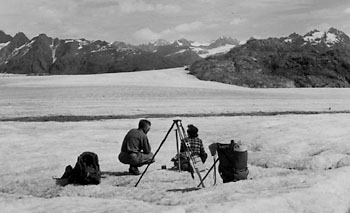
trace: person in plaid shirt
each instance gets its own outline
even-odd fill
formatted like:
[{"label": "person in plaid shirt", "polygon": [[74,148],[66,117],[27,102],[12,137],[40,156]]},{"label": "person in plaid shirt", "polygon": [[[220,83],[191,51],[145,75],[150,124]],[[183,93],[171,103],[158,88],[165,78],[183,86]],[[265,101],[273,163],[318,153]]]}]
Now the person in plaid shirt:
[{"label": "person in plaid shirt", "polygon": [[[196,155],[200,157],[203,163],[205,162],[207,158],[207,154],[204,149],[202,140],[199,138],[198,137],[198,128],[191,124],[187,126],[189,127],[188,128],[187,131],[188,137],[184,139],[181,144],[180,152],[191,151],[191,155],[193,156]],[[187,150],[187,148],[184,143],[185,141],[188,142],[191,150]]]}]

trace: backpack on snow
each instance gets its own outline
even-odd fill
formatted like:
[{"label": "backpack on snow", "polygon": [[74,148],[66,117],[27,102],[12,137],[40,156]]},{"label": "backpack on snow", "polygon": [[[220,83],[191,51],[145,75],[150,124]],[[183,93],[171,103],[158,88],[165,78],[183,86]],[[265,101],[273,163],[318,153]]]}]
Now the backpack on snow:
[{"label": "backpack on snow", "polygon": [[179,164],[179,160],[180,162],[181,170],[184,171],[193,172],[193,169],[190,164],[190,160],[183,151],[182,153],[178,154],[177,153],[171,160],[174,164],[173,168],[174,170],[178,170]]},{"label": "backpack on snow", "polygon": [[70,165],[67,166],[63,175],[60,179],[67,180],[67,184],[74,184],[87,185],[92,184],[96,185],[100,183],[101,179],[101,173],[98,161],[98,155],[92,152],[83,152],[82,154],[78,156],[77,161],[74,168]]},{"label": "backpack on snow", "polygon": [[247,179],[249,172],[247,165],[248,155],[246,147],[236,143],[232,139],[230,144],[223,144],[217,143],[217,149],[219,160],[219,164],[218,168],[220,176],[223,180],[223,183],[232,182],[243,180]]}]

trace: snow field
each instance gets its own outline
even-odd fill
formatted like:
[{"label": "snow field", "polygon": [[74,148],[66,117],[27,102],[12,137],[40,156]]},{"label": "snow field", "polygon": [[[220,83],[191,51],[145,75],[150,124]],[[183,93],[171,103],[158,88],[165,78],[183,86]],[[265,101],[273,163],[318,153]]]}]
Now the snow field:
[{"label": "snow field", "polygon": [[[198,178],[192,180],[189,173],[161,169],[161,165],[172,166],[171,158],[176,154],[175,133],[171,133],[137,188],[133,187],[139,178],[127,174],[128,166],[120,163],[117,158],[123,138],[128,130],[137,126],[138,119],[128,119],[73,122],[0,122],[0,212],[187,212],[342,212],[349,212],[350,178],[350,144],[350,114],[330,114],[302,115],[215,117],[182,117],[184,126],[194,123],[199,129],[199,134],[209,155],[208,145],[215,142],[228,143],[233,139],[248,145],[248,161],[250,173],[246,181],[223,184],[217,173],[217,185],[213,186],[213,174],[209,175],[205,182],[206,188],[197,190]],[[120,115],[193,113],[199,114],[270,111],[348,111],[350,104],[349,89],[251,89],[198,80],[181,69],[142,72],[79,76],[36,76],[0,75],[0,118],[28,116],[69,115]],[[98,154],[103,177],[100,186],[58,186],[52,177],[60,177],[69,163],[74,166],[78,155],[85,151],[92,151]],[[150,118],[153,127],[148,134],[154,153],[172,124],[172,118]],[[210,155],[206,163],[207,169],[212,165],[213,159]]]},{"label": "snow field", "polygon": [[31,76],[13,75],[5,77],[0,77],[0,118],[35,116],[52,115],[129,115],[152,114],[199,114],[250,112],[299,111],[338,111],[349,110],[350,100],[350,89],[324,88],[289,89],[256,89],[246,88],[214,82],[200,81],[181,68],[127,73],[92,75],[62,76]]},{"label": "snow field", "polygon": [[[123,138],[128,129],[137,125],[137,119],[63,123],[50,122],[42,123],[29,123],[7,122],[1,123],[1,147],[2,164],[0,170],[1,183],[0,188],[1,193],[0,206],[8,212],[150,212],[154,211],[165,212],[169,211],[184,212],[345,212],[348,208],[350,163],[349,158],[350,148],[347,142],[349,138],[346,134],[350,121],[349,116],[345,114],[337,115],[298,115],[263,117],[233,117],[187,118],[183,120],[184,124],[194,123],[198,127],[200,136],[205,144],[206,150],[209,154],[208,146],[213,142],[228,143],[230,139],[240,140],[249,147],[249,180],[224,184],[217,174],[218,186],[212,186],[213,176],[209,174],[206,184],[207,188],[197,190],[193,188],[199,183],[198,179],[192,180],[189,173],[165,170],[160,169],[162,165],[172,166],[171,157],[176,154],[175,133],[171,134],[156,157],[156,163],[150,167],[136,189],[134,186],[139,177],[127,175],[128,167],[118,162],[117,158]],[[95,186],[57,186],[51,176],[61,176],[66,165],[75,163],[78,155],[84,151],[92,151],[98,154],[103,175],[102,184]],[[149,137],[154,152],[172,123],[172,119],[152,119],[152,127]],[[210,155],[206,164],[208,169],[213,161]]]}]

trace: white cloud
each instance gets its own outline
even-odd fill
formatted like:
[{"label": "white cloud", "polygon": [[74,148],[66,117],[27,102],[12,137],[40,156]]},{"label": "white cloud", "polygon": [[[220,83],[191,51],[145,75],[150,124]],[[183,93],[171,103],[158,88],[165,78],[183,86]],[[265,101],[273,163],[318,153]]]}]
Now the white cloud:
[{"label": "white cloud", "polygon": [[309,6],[314,4],[313,0],[295,0],[291,1],[281,0],[253,0],[249,1],[242,1],[236,4],[242,6],[249,8],[259,9],[264,8],[270,8],[274,9],[281,8],[281,9],[285,8],[292,9],[304,7],[308,5],[310,5]]},{"label": "white cloud", "polygon": [[238,18],[234,18],[230,23],[232,25],[238,25],[246,21],[246,20],[239,17]]},{"label": "white cloud", "polygon": [[197,2],[205,4],[217,4],[218,2],[217,1],[209,0],[197,0]]},{"label": "white cloud", "polygon": [[[68,0],[68,2],[69,5],[77,5],[79,8],[90,9],[104,8],[116,6],[118,5],[118,2],[114,0],[98,0],[100,1],[92,0]],[[59,2],[63,1],[67,1],[67,0],[62,0]]]},{"label": "white cloud", "polygon": [[346,8],[344,11],[344,13],[349,14],[350,14],[350,8]]},{"label": "white cloud", "polygon": [[144,12],[156,12],[164,14],[175,13],[177,13],[181,11],[181,7],[177,5],[163,4],[160,3],[154,4],[147,3],[142,0],[129,0],[127,1],[120,1],[119,3],[119,7],[121,11],[121,12],[125,13]]},{"label": "white cloud", "polygon": [[163,34],[154,32],[150,29],[148,28],[144,28],[139,30],[134,33],[134,37],[140,40],[145,41],[153,41],[158,39],[162,37],[162,35]]},{"label": "white cloud", "polygon": [[194,21],[196,22],[186,23],[175,26],[174,30],[178,32],[187,32],[196,30],[201,28],[205,26],[204,25],[203,23],[199,21]]},{"label": "white cloud", "polygon": [[206,26],[202,22],[198,21],[194,21],[194,22],[180,24],[175,26],[171,28],[166,29],[159,32],[155,32],[148,28],[143,28],[135,32],[134,35],[135,38],[144,41],[152,41],[156,40],[160,38],[164,38],[170,35],[175,36],[182,37],[181,33],[185,33],[192,32],[197,30],[211,27],[210,25]]}]

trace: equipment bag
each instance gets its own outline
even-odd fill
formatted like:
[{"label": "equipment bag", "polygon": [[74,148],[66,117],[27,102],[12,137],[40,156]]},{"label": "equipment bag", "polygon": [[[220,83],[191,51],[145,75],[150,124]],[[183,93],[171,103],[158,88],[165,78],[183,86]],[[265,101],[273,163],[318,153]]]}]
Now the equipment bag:
[{"label": "equipment bag", "polygon": [[193,170],[190,164],[190,159],[185,155],[187,154],[183,152],[183,153],[178,154],[171,159],[171,160],[174,164],[174,166],[173,168],[177,170],[179,165],[179,160],[180,162],[181,170],[183,171],[187,171],[192,172]]},{"label": "equipment bag", "polygon": [[68,180],[68,184],[76,184],[85,185],[94,184],[96,185],[100,183],[101,179],[101,173],[98,161],[98,155],[92,152],[83,152],[79,157],[78,155],[77,161],[74,168],[72,168],[70,164],[66,167],[65,172],[61,178],[62,179],[66,179]]},{"label": "equipment bag", "polygon": [[232,140],[230,144],[223,144],[217,143],[217,149],[219,160],[219,165],[218,169],[220,175],[223,180],[223,183],[232,182],[243,180],[247,179],[249,172],[247,165],[248,156],[247,149],[243,146],[236,143]]}]

